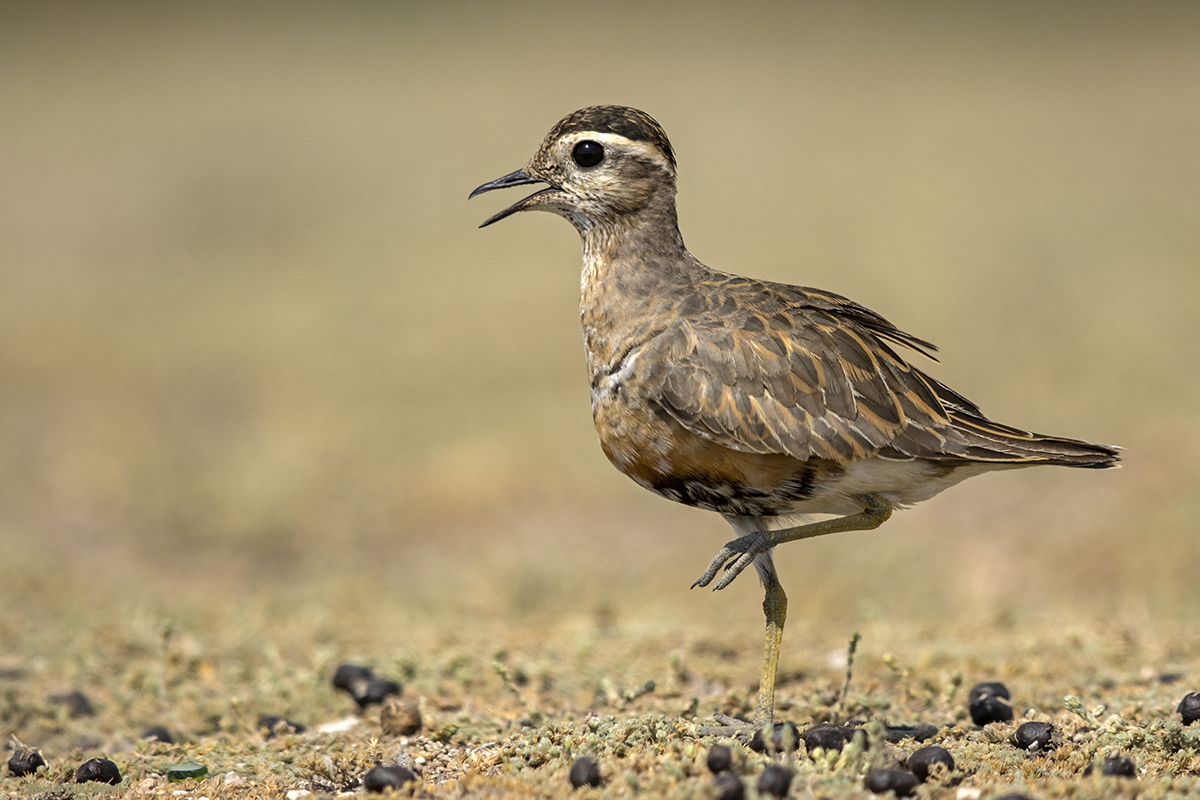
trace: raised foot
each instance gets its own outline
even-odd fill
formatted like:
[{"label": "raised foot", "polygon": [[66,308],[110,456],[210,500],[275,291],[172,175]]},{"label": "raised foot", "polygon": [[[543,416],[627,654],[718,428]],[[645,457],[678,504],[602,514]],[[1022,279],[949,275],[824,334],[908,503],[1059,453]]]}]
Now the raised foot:
[{"label": "raised foot", "polygon": [[769,532],[759,531],[728,542],[712,560],[704,572],[691,588],[708,586],[724,566],[725,573],[713,588],[714,591],[722,589],[729,585],[745,568],[751,564],[756,556],[770,550],[775,544]]},{"label": "raised foot", "polygon": [[726,572],[714,587],[714,591],[725,588],[761,553],[769,552],[775,546],[788,542],[845,531],[874,529],[888,519],[892,512],[892,504],[879,494],[867,494],[856,497],[863,505],[863,510],[855,514],[789,528],[754,532],[727,543],[692,587],[709,585],[723,566]]}]

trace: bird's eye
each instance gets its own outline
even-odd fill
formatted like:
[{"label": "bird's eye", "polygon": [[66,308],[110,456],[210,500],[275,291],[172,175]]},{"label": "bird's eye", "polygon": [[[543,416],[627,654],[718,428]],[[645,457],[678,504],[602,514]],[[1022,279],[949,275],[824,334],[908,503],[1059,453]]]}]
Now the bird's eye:
[{"label": "bird's eye", "polygon": [[572,154],[573,160],[581,167],[587,168],[596,166],[604,159],[604,150],[602,146],[596,142],[588,140],[578,143],[575,147]]}]

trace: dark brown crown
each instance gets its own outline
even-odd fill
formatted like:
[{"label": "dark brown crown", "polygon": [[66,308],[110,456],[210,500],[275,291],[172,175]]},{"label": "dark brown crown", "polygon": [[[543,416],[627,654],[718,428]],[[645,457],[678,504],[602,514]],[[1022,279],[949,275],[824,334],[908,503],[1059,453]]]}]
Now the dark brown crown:
[{"label": "dark brown crown", "polygon": [[613,133],[634,141],[646,142],[658,147],[673,167],[677,168],[675,154],[664,130],[654,119],[644,112],[630,107],[606,105],[583,108],[567,116],[555,126],[548,138],[554,140],[571,133],[584,132]]}]

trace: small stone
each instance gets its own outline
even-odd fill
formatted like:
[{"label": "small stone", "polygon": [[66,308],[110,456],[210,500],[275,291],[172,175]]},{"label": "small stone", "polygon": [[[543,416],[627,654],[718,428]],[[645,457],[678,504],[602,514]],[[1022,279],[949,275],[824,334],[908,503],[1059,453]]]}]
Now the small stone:
[{"label": "small stone", "polygon": [[718,800],[744,800],[745,788],[743,782],[736,773],[730,770],[717,773],[714,777],[714,784],[716,788]]},{"label": "small stone", "polygon": [[237,774],[235,771],[230,771],[225,774],[223,778],[224,784],[229,786],[238,785],[244,783],[246,779]]},{"label": "small stone", "polygon": [[1175,710],[1181,715],[1184,726],[1190,725],[1200,719],[1200,692],[1193,692],[1184,696]]},{"label": "small stone", "polygon": [[592,756],[582,756],[573,762],[569,771],[569,782],[574,789],[584,786],[599,787],[602,783],[602,778],[598,764]]},{"label": "small stone", "polygon": [[827,752],[834,751],[841,752],[846,744],[852,740],[855,735],[866,735],[864,729],[822,723],[809,728],[801,735],[807,749],[810,753],[819,747]]},{"label": "small stone", "polygon": [[174,740],[169,730],[165,727],[156,725],[148,728],[143,732],[140,739],[167,744],[173,744]]},{"label": "small stone", "polygon": [[53,695],[49,698],[50,702],[60,704],[67,706],[72,717],[94,716],[94,709],[89,699],[79,689],[68,693]]},{"label": "small stone", "polygon": [[109,759],[97,757],[87,760],[78,769],[75,777],[76,783],[95,782],[101,782],[115,785],[121,783],[122,777],[116,764]]},{"label": "small stone", "polygon": [[352,696],[361,709],[369,705],[382,703],[389,696],[401,694],[402,688],[399,683],[381,677],[373,677],[364,684],[356,683]]},{"label": "small stone", "polygon": [[298,800],[311,794],[310,790],[302,789],[294,789],[286,792],[286,800]]},{"label": "small stone", "polygon": [[399,789],[407,783],[417,780],[417,775],[411,770],[401,765],[393,765],[389,766],[377,766],[368,771],[362,779],[363,786],[369,792],[378,793],[390,788]]},{"label": "small stone", "polygon": [[380,721],[384,733],[389,735],[408,736],[414,735],[420,732],[422,725],[422,720],[418,703],[411,701],[401,700],[396,697],[388,697],[384,703],[380,715]]},{"label": "small stone", "polygon": [[258,727],[266,732],[266,738],[272,738],[279,732],[291,734],[297,734],[302,733],[307,730],[305,726],[278,716],[272,715],[261,715],[258,720]]},{"label": "small stone", "polygon": [[1001,682],[985,682],[974,685],[968,695],[968,709],[975,725],[983,726],[991,723],[1012,721],[1013,717],[1009,690]]},{"label": "small stone", "polygon": [[[771,743],[773,752],[794,752],[802,739],[797,724],[790,722],[774,722]],[[750,749],[756,752],[763,753],[768,750],[763,735],[763,729],[760,727],[755,730],[749,744]]]},{"label": "small stone", "polygon": [[1044,751],[1051,748],[1051,741],[1053,734],[1053,727],[1050,723],[1032,721],[1021,724],[1010,738],[1010,743],[1021,749],[1031,751]]},{"label": "small stone", "polygon": [[183,762],[185,763],[169,765],[167,773],[168,780],[174,782],[190,779],[196,779],[206,776],[208,771],[206,766],[195,762]]},{"label": "small stone", "polygon": [[920,782],[914,774],[905,770],[888,768],[869,770],[864,779],[864,784],[867,790],[875,794],[884,794],[890,791],[895,792],[896,797],[909,797],[915,791]]},{"label": "small stone", "polygon": [[715,776],[732,768],[732,751],[728,746],[722,745],[715,745],[710,750],[706,759],[706,766]]},{"label": "small stone", "polygon": [[760,796],[768,795],[779,798],[783,798],[787,796],[792,780],[792,771],[788,768],[778,764],[772,764],[765,768],[760,775],[756,785]]},{"label": "small stone", "polygon": [[13,736],[13,752],[8,761],[8,769],[10,774],[15,777],[20,777],[33,774],[40,767],[46,766],[46,762],[38,750],[22,743]]},{"label": "small stone", "polygon": [[[1115,776],[1135,778],[1137,773],[1136,766],[1132,759],[1118,755],[1108,756],[1102,763],[1100,773],[1105,776]],[[1094,764],[1088,764],[1082,774],[1086,777],[1094,773]]]},{"label": "small stone", "polygon": [[936,771],[935,765],[941,764],[945,768],[944,778],[949,777],[955,768],[955,763],[949,751],[939,746],[927,746],[918,749],[907,757],[907,768],[922,782],[926,782]]}]

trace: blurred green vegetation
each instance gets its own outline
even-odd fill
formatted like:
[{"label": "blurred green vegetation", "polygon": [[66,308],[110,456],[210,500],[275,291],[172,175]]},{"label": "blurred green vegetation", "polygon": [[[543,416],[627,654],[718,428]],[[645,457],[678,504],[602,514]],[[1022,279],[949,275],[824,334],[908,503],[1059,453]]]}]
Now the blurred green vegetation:
[{"label": "blurred green vegetation", "polygon": [[719,269],[825,288],[853,297],[943,349],[933,372],[1003,423],[1126,446],[1125,469],[1104,473],[1049,469],[979,478],[870,532],[784,548],[777,557],[797,626],[959,618],[1195,618],[1200,470],[1200,147],[1200,7],[1195,3],[943,3],[665,4],[311,3],[99,4],[7,2],[0,6],[0,648],[19,661],[32,630],[47,624],[63,638],[105,616],[170,615],[202,626],[248,614],[334,618],[344,647],[416,625],[452,626],[468,618],[499,628],[603,616],[651,629],[696,625],[758,633],[760,589],[746,578],[719,596],[686,590],[730,532],[721,519],[649,496],[608,466],[593,439],[576,313],[579,254],[575,232],[550,215],[526,215],[481,232],[474,229],[503,199],[465,200],[472,187],[522,166],[556,119],[580,106],[606,101],[643,107],[665,125],[679,154],[681,228],[694,254]]}]

